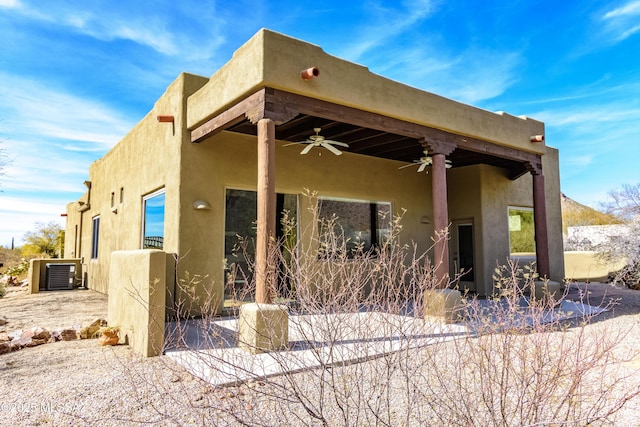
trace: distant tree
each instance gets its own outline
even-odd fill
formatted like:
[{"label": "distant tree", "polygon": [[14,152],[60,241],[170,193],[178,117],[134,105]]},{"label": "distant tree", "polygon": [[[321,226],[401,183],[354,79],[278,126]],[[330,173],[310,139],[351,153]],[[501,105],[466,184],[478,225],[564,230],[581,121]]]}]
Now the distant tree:
[{"label": "distant tree", "polygon": [[621,188],[613,190],[609,192],[609,200],[603,204],[604,209],[609,213],[628,221],[637,218],[640,214],[640,182],[633,184],[624,184]]},{"label": "distant tree", "polygon": [[52,257],[56,257],[58,253],[62,251],[61,245],[62,245],[64,233],[60,225],[52,221],[48,223],[39,222],[35,223],[35,230],[26,233],[24,237],[25,243],[22,248],[23,256],[28,257],[43,254]]},{"label": "distant tree", "polygon": [[640,289],[640,182],[634,184],[624,185],[620,188],[609,192],[609,200],[603,204],[603,208],[609,213],[621,219],[626,226],[625,232],[610,236],[601,251],[601,255],[608,260],[627,259],[626,267],[616,274],[613,280],[622,282],[631,288]]}]

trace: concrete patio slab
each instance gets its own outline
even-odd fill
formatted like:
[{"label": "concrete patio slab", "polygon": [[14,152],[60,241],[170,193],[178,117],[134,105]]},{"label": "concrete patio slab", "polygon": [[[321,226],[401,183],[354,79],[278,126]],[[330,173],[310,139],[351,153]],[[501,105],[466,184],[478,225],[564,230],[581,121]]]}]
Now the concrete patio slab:
[{"label": "concrete patio slab", "polygon": [[[167,324],[168,349],[165,354],[184,367],[194,375],[215,386],[229,385],[268,377],[285,373],[336,365],[342,365],[360,362],[398,351],[430,345],[475,334],[483,329],[469,320],[451,325],[436,318],[421,319],[408,315],[396,315],[373,311],[373,312],[316,314],[312,315],[289,315],[289,345],[287,350],[275,352],[252,354],[239,348],[237,342],[238,321],[234,318],[220,318],[213,321],[195,320]],[[596,315],[606,310],[577,302],[565,301],[555,309],[545,311],[537,317],[545,323]],[[531,326],[533,322],[528,300],[523,298],[518,303],[513,322],[518,326]],[[500,310],[504,300],[478,300],[476,308],[486,314],[495,322],[498,318],[491,318],[492,314]]]}]

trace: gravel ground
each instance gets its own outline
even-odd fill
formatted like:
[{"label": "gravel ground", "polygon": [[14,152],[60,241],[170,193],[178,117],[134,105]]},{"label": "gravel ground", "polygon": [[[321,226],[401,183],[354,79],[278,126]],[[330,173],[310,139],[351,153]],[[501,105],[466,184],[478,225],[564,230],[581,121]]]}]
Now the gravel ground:
[{"label": "gravel ground", "polygon": [[[303,395],[317,395],[318,373],[303,372],[264,383],[254,382],[236,387],[214,388],[193,377],[166,356],[146,359],[137,356],[128,346],[100,347],[95,339],[48,344],[0,355],[0,426],[29,425],[241,425],[239,418],[248,421],[247,425],[320,425],[302,405],[270,399],[274,395],[284,396],[283,390],[290,390],[296,384]],[[0,329],[8,332],[34,326],[46,327],[51,329],[89,322],[97,317],[106,317],[107,300],[104,295],[91,291],[48,292],[32,295],[14,288],[0,302],[0,317],[8,321]],[[625,362],[613,361],[606,368],[612,376],[636,374],[624,382],[626,390],[638,390],[640,378],[636,371],[640,368],[640,292],[602,284],[574,284],[569,287],[568,299],[585,295],[593,306],[615,300],[617,305],[586,328],[587,333],[596,336],[604,331],[610,336],[617,331],[626,332],[615,352]],[[387,358],[327,371],[330,378],[346,378],[367,379],[369,393],[379,378],[371,377],[382,372]],[[637,425],[640,412],[639,398],[635,397],[618,415],[613,425]],[[341,424],[346,412],[337,405],[342,397],[328,393],[323,396],[335,417],[333,425]],[[390,418],[402,424],[418,425],[406,420],[401,405],[407,405],[399,401],[400,406],[391,410]],[[370,425],[377,420],[366,418],[350,418],[349,425]],[[403,383],[392,385],[399,389],[387,399],[392,403],[402,395]],[[420,421],[429,420],[429,415],[418,411]],[[430,424],[443,425],[437,417]]]}]

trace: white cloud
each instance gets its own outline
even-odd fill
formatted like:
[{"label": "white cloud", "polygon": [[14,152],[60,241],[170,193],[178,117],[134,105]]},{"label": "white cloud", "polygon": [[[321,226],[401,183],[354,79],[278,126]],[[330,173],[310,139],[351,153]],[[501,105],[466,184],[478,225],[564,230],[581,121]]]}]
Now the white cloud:
[{"label": "white cloud", "polygon": [[501,95],[504,91],[518,80],[518,67],[522,61],[520,52],[514,52],[491,50],[483,48],[470,47],[454,54],[450,54],[436,47],[427,40],[421,40],[419,46],[413,46],[391,54],[389,50],[380,49],[375,56],[367,59],[373,59],[372,71],[395,79],[427,91],[463,102],[473,104]]},{"label": "white cloud", "polygon": [[633,1],[628,3],[621,7],[619,7],[606,13],[603,17],[605,19],[609,19],[618,17],[622,16],[635,15],[640,15],[640,1]]},{"label": "white cloud", "polygon": [[442,40],[436,31],[429,31],[427,21],[436,14],[438,2],[431,0],[407,2],[392,7],[372,2],[364,3],[362,7],[364,17],[360,20],[367,23],[353,29],[349,38],[343,40],[344,48],[337,50],[336,55],[354,61],[365,63],[371,71],[415,87],[467,103],[476,103],[499,96],[519,79],[518,67],[522,62],[521,51],[516,51],[475,45],[471,41],[469,46],[451,50],[446,40]]},{"label": "white cloud", "polygon": [[402,8],[384,7],[378,3],[368,2],[363,4],[363,10],[371,15],[362,21],[373,23],[354,30],[354,37],[347,39],[347,46],[337,54],[356,62],[367,52],[386,43],[390,39],[399,35],[432,15],[435,10],[433,1],[429,0],[418,0],[420,1],[402,2]]},{"label": "white cloud", "polygon": [[51,138],[70,141],[82,141],[92,144],[97,144],[104,149],[113,146],[133,125],[132,121],[121,118],[121,114],[98,102],[89,100],[61,91],[50,88],[39,82],[10,75],[0,74],[0,79],[4,84],[2,91],[3,103],[0,107],[0,112],[6,123],[2,127],[9,126],[23,138],[29,136],[35,146]]},{"label": "white cloud", "polygon": [[225,20],[216,10],[213,4],[203,4],[199,2],[176,6],[172,3],[146,2],[132,3],[125,8],[115,7],[108,1],[94,1],[90,3],[82,1],[69,1],[62,3],[43,2],[27,7],[16,8],[24,15],[32,19],[67,28],[84,35],[103,41],[127,40],[148,47],[161,54],[172,57],[180,57],[191,61],[208,59],[214,56],[224,41]]},{"label": "white cloud", "polygon": [[635,34],[640,33],[640,1],[635,0],[607,12],[602,15],[601,19],[604,25],[602,30],[609,44],[617,43],[627,39]]},{"label": "white cloud", "polygon": [[20,4],[18,0],[0,0],[0,7],[12,8],[16,8],[20,6]]},{"label": "white cloud", "polygon": [[171,56],[174,56],[180,53],[180,49],[173,37],[161,24],[152,19],[147,22],[130,22],[117,20],[109,22],[103,21],[99,15],[86,15],[80,15],[70,16],[65,23],[66,25],[76,29],[82,33],[98,39],[108,41],[120,39],[133,41],[139,44],[148,46],[160,53]]},{"label": "white cloud", "polygon": [[0,216],[2,219],[2,227],[0,230],[0,244],[6,247],[10,246],[12,238],[15,239],[15,245],[19,247],[23,243],[22,239],[26,231],[33,229],[36,222],[43,222],[47,223],[53,221],[58,223],[64,227],[66,221],[60,215],[66,212],[66,205],[61,203],[31,199],[8,197],[0,195]]},{"label": "white cloud", "polygon": [[590,166],[594,159],[594,154],[584,154],[582,155],[577,155],[566,158],[568,159],[563,163],[567,166],[572,167],[583,167]]},{"label": "white cloud", "polygon": [[547,123],[555,126],[576,125],[582,125],[587,124],[591,127],[597,124],[607,123],[614,123],[618,124],[640,119],[640,109],[635,109],[610,110],[606,108],[598,107],[577,111],[569,112],[563,115],[555,115],[544,114]]}]

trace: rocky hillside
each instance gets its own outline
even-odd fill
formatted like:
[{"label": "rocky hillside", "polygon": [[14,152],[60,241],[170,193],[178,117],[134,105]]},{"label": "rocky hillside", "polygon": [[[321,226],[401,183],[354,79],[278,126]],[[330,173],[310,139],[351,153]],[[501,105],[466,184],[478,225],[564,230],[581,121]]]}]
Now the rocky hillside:
[{"label": "rocky hillside", "polygon": [[613,215],[604,213],[585,205],[579,203],[568,197],[563,193],[561,193],[561,204],[563,223],[563,230],[570,226],[604,225],[609,224],[617,224],[621,222]]}]

